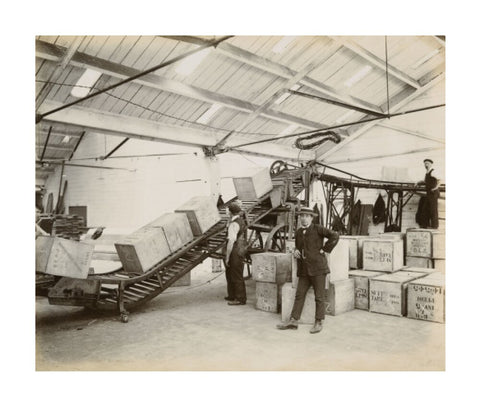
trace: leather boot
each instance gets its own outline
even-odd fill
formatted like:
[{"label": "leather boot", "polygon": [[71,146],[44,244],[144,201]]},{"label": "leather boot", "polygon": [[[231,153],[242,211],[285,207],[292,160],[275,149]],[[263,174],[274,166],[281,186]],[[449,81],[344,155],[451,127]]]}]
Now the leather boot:
[{"label": "leather boot", "polygon": [[315,333],[319,333],[323,328],[323,320],[316,320],[314,325],[313,326],[310,331],[310,333],[314,334]]},{"label": "leather boot", "polygon": [[292,329],[297,329],[298,327],[298,322],[296,319],[292,318],[290,318],[290,320],[286,323],[278,324],[276,327],[276,328],[281,330]]}]

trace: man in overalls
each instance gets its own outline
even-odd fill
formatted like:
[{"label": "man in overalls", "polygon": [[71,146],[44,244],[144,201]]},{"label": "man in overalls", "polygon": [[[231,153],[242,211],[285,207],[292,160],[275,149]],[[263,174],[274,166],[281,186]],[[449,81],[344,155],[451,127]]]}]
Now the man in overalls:
[{"label": "man in overalls", "polygon": [[227,296],[224,300],[228,300],[228,305],[246,305],[246,290],[243,275],[244,261],[247,249],[246,240],[247,225],[242,216],[242,211],[240,206],[236,201],[227,206],[231,217],[228,227],[228,240],[226,248],[226,254],[225,261],[226,269],[225,273],[227,282]]}]

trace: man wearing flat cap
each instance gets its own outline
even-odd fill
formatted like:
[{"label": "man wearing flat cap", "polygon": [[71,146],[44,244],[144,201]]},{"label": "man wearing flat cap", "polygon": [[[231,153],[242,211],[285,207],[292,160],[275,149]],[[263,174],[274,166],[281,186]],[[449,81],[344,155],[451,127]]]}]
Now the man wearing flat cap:
[{"label": "man wearing flat cap", "polygon": [[244,261],[247,248],[246,236],[247,230],[247,225],[243,217],[241,208],[239,202],[232,202],[228,207],[230,218],[228,229],[228,239],[226,249],[225,266],[226,264],[227,296],[224,300],[228,300],[228,305],[246,305],[246,290],[243,275]]},{"label": "man wearing flat cap", "polygon": [[439,189],[440,181],[438,177],[432,172],[434,171],[433,164],[433,160],[428,158],[423,161],[425,166],[426,172],[425,177],[423,181],[417,182],[417,185],[425,185],[426,191],[427,206],[428,208],[427,212],[428,214],[428,228],[437,229],[439,225],[438,220],[438,207]]},{"label": "man wearing flat cap", "polygon": [[298,213],[301,227],[296,231],[295,238],[295,246],[294,257],[297,258],[297,268],[298,284],[296,292],[295,299],[290,319],[287,323],[277,325],[277,329],[298,329],[298,320],[300,319],[308,289],[313,286],[315,297],[315,323],[309,333],[319,333],[322,329],[325,316],[325,292],[326,276],[330,272],[325,254],[331,252],[338,242],[340,236],[336,232],[317,224],[313,224],[313,218],[318,215],[313,209],[307,208],[302,208]]}]

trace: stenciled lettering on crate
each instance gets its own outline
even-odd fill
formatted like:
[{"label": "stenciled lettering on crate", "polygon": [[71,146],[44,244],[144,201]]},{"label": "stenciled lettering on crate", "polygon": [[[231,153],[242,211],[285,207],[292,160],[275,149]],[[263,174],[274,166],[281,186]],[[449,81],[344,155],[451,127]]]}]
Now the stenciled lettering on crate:
[{"label": "stenciled lettering on crate", "polygon": [[377,271],[353,270],[349,272],[349,277],[354,280],[355,302],[355,308],[365,310],[369,310],[369,305],[370,279],[377,276],[383,275],[384,273]]},{"label": "stenciled lettering on crate", "polygon": [[275,283],[265,282],[260,282],[256,281],[256,309],[276,313],[280,312],[282,300],[282,286]]},{"label": "stenciled lettering on crate", "polygon": [[419,229],[407,229],[406,244],[407,256],[445,259],[445,234],[437,230]]},{"label": "stenciled lettering on crate", "polygon": [[429,276],[413,281],[408,284],[408,293],[407,316],[410,318],[444,323],[445,319],[445,280],[443,274],[439,277],[435,275]]},{"label": "stenciled lettering on crate", "polygon": [[251,254],[252,264],[252,274],[255,281],[275,283],[282,284],[292,279],[292,262],[291,253],[286,253],[267,252],[263,253]]},{"label": "stenciled lettering on crate", "polygon": [[403,266],[403,240],[395,239],[390,240],[378,238],[371,238],[373,239],[364,240],[363,247],[363,265],[365,270],[393,272],[402,268]]},{"label": "stenciled lettering on crate", "polygon": [[370,311],[373,312],[398,316],[402,316],[406,315],[406,295],[407,283],[411,281],[425,276],[426,275],[419,272],[398,271],[394,273],[373,277],[370,281]]},{"label": "stenciled lettering on crate", "polygon": [[200,236],[221,220],[214,198],[210,196],[196,196],[191,199],[175,210],[175,213],[186,213],[192,232],[194,236]]}]

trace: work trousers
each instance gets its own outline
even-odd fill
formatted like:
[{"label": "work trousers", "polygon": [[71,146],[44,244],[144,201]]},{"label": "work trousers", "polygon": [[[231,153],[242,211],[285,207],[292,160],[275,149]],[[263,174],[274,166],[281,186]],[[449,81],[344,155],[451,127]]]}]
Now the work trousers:
[{"label": "work trousers", "polygon": [[231,253],[229,261],[226,267],[226,272],[225,272],[227,283],[227,291],[228,297],[233,298],[243,303],[247,302],[246,301],[246,290],[243,275],[244,261],[244,257],[239,255],[235,248],[234,248]]},{"label": "work trousers", "polygon": [[435,191],[427,192],[427,196],[429,219],[429,226],[434,229],[438,229],[439,224],[438,219],[438,204],[439,192],[440,191],[436,190]]},{"label": "work trousers", "polygon": [[291,317],[297,320],[300,319],[308,289],[313,285],[316,306],[315,309],[315,320],[323,320],[325,317],[325,287],[326,275],[322,274],[317,276],[300,276],[298,282],[293,309],[292,310]]}]

